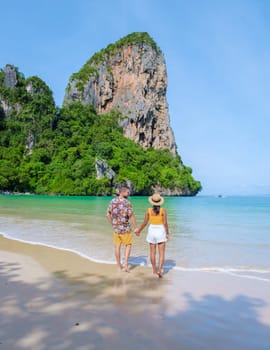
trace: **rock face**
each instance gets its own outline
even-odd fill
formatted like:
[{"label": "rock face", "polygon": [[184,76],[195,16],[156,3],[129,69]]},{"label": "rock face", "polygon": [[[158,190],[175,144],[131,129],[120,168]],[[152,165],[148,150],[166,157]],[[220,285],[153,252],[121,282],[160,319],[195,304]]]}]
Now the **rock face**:
[{"label": "rock face", "polygon": [[171,188],[167,188],[163,187],[158,184],[157,184],[153,186],[152,185],[152,189],[153,193],[157,192],[164,196],[188,196],[193,195],[188,187],[181,189],[178,187]]},{"label": "rock face", "polygon": [[112,180],[116,174],[115,173],[109,166],[106,161],[100,159],[96,159],[96,161],[95,166],[97,175],[96,178],[99,179],[103,178],[105,176]]},{"label": "rock face", "polygon": [[[27,155],[31,155],[38,137],[44,127],[42,124],[43,115],[46,115],[54,111],[55,104],[50,90],[44,82],[39,78],[35,76],[25,79],[22,73],[21,74],[14,65],[7,64],[4,69],[0,71],[0,130],[1,128],[1,120],[12,118],[13,121],[20,123],[25,122],[22,133],[24,133],[25,141],[25,146],[27,150]],[[21,118],[20,114],[24,115]]]},{"label": "rock face", "polygon": [[123,128],[125,136],[133,140],[145,148],[168,149],[176,155],[176,146],[173,132],[171,128],[166,97],[167,81],[166,67],[163,54],[150,37],[145,33],[133,33],[96,54],[85,64],[79,72],[72,75],[67,88],[64,101],[65,105],[75,101],[79,101],[84,104],[92,104],[96,109],[98,113],[105,113],[113,109],[119,110],[125,118],[119,122]]},{"label": "rock face", "polygon": [[[7,64],[4,69],[3,72],[4,73],[3,84],[6,88],[8,88],[12,90],[16,87],[18,81],[17,76],[16,68],[13,65]],[[4,98],[0,96],[0,108],[4,116],[8,116],[12,110],[12,104],[7,100]],[[14,105],[13,106],[17,110],[21,109],[18,103]]]},{"label": "rock face", "polygon": [[0,106],[1,112],[5,115],[3,116],[8,116],[10,113],[12,109],[12,105],[5,100],[1,98],[0,99]]},{"label": "rock face", "polygon": [[17,83],[17,73],[15,68],[13,65],[7,64],[4,70],[4,85],[9,88],[12,89],[14,89]]}]

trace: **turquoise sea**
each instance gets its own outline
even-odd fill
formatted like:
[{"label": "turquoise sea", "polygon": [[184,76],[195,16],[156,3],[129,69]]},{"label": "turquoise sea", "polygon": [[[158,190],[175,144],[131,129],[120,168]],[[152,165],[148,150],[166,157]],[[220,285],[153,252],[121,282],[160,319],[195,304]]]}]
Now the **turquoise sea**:
[{"label": "turquoise sea", "polygon": [[[166,197],[164,206],[167,210],[171,239],[166,246],[166,269],[220,271],[246,278],[262,279],[270,282],[270,196],[251,197],[239,196],[230,196],[221,198],[208,196],[198,196],[196,197]],[[7,237],[36,244],[41,244],[74,251],[94,261],[109,263],[114,263],[114,258],[112,238],[112,230],[105,217],[107,207],[111,197],[71,197],[0,195],[0,233]],[[131,264],[149,265],[148,246],[145,241],[146,229],[139,238],[135,236],[130,260]],[[130,197],[135,213],[138,224],[142,222],[145,210],[149,206],[147,197]]]}]

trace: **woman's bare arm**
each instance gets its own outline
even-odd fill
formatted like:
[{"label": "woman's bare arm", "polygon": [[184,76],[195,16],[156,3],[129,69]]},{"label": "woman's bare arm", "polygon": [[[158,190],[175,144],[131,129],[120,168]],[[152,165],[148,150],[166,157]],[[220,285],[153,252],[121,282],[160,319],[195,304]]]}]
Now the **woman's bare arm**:
[{"label": "woman's bare arm", "polygon": [[149,216],[148,209],[145,214],[145,217],[143,222],[139,228],[138,230],[138,234],[140,234],[140,232],[144,229],[147,224],[149,219]]},{"label": "woman's bare arm", "polygon": [[169,231],[167,219],[167,213],[165,209],[163,209],[163,223],[165,228],[166,234],[166,238],[169,239]]}]

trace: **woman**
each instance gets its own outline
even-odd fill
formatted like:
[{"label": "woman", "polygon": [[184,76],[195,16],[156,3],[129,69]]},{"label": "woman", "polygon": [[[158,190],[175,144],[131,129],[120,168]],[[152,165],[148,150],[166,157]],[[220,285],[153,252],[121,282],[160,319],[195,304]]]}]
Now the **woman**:
[{"label": "woman", "polygon": [[[162,278],[162,270],[164,262],[165,254],[165,248],[166,242],[169,238],[169,233],[167,221],[167,214],[165,209],[160,207],[164,203],[164,199],[157,193],[156,193],[149,197],[149,201],[152,205],[152,208],[148,208],[146,211],[144,220],[137,232],[138,236],[142,231],[149,221],[148,233],[146,239],[150,246],[150,258],[154,274],[157,274],[159,278]],[[156,248],[158,247],[159,256],[158,263],[158,270],[156,264]]]}]

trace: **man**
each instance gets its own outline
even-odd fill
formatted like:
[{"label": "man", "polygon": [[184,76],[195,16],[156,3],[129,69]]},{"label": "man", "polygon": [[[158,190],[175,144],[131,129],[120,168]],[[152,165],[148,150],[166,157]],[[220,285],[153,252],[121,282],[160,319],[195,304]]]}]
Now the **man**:
[{"label": "man", "polygon": [[[109,222],[113,227],[114,235],[115,255],[117,264],[119,269],[125,268],[123,269],[127,272],[129,272],[128,263],[129,255],[130,257],[131,247],[133,240],[130,223],[130,219],[136,232],[137,228],[136,220],[130,202],[126,199],[130,196],[130,191],[129,187],[125,186],[121,186],[119,190],[119,196],[113,199],[110,203],[108,208],[106,217]],[[124,266],[121,265],[121,249],[122,243],[125,247],[124,260]]]}]

